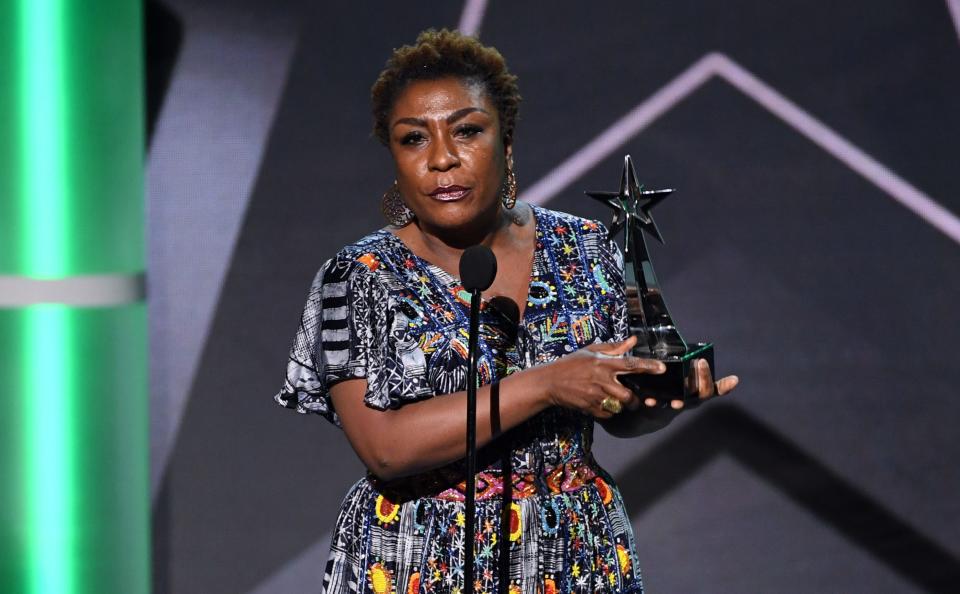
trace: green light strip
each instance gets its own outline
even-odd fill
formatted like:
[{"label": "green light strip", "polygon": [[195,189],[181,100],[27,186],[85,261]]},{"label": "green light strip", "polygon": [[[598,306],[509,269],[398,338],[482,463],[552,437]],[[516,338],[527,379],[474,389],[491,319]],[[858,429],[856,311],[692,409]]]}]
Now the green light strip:
[{"label": "green light strip", "polygon": [[150,587],[149,445],[146,357],[146,309],[143,299],[143,166],[144,158],[142,1],[138,0],[0,0],[0,122],[10,123],[6,131],[0,124],[0,347],[13,347],[0,358],[0,475],[11,479],[0,483],[0,594],[148,594]]},{"label": "green light strip", "polygon": [[[24,350],[26,354],[24,416],[27,463],[26,499],[27,515],[27,580],[32,593],[74,593],[73,472],[70,453],[72,438],[72,384],[69,311],[61,305],[36,306],[24,312],[26,328]],[[69,244],[69,215],[68,176],[64,153],[68,143],[64,103],[67,94],[64,55],[65,8],[60,0],[20,0],[19,5],[19,107],[21,166],[21,269],[36,278],[53,278],[67,273],[66,251]],[[59,378],[52,385],[51,376]]]},{"label": "green light strip", "polygon": [[[19,0],[19,60],[21,176],[21,235],[23,244],[20,250],[23,271],[34,278],[51,278],[67,273],[66,248],[69,244],[69,227],[66,223],[70,217],[65,149],[69,142],[64,104],[67,94],[64,66],[64,37],[65,11],[62,0]],[[44,233],[30,232],[37,229],[44,229]]]},{"label": "green light strip", "polygon": [[66,594],[74,592],[74,528],[73,506],[74,466],[71,459],[72,434],[74,369],[69,346],[73,344],[69,307],[57,305],[40,305],[23,310],[26,329],[24,350],[28,364],[25,380],[24,419],[27,437],[27,525],[29,538],[28,563],[31,592]]}]

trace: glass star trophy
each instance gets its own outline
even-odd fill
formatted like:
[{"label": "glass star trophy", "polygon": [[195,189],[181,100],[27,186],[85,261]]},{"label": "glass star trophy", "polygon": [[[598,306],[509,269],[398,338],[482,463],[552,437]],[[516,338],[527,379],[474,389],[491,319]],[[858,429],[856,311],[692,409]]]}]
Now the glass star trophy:
[{"label": "glass star trophy", "polygon": [[713,371],[713,345],[709,343],[687,343],[676,327],[666,306],[647,248],[644,231],[662,244],[663,240],[650,211],[673,192],[673,189],[645,190],[638,183],[636,174],[630,155],[625,155],[619,192],[586,192],[587,195],[611,207],[615,213],[609,229],[609,239],[613,239],[621,229],[624,233],[624,274],[630,334],[637,336],[638,341],[631,354],[638,357],[658,359],[666,364],[666,372],[660,375],[646,374],[619,375],[619,380],[641,398],[654,397],[665,407],[672,400],[683,400],[686,407],[699,405],[693,373],[693,360],[705,358]]}]

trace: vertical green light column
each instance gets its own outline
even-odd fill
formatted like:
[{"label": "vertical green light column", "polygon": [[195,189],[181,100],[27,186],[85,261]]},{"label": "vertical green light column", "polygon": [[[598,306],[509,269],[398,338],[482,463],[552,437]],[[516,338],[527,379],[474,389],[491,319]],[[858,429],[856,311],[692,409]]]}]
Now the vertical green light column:
[{"label": "vertical green light column", "polygon": [[142,295],[116,288],[140,284],[144,268],[143,211],[144,126],[142,12],[141,0],[1,0],[0,5],[0,292],[0,346],[0,592],[57,594],[149,592],[149,461],[146,316]]}]

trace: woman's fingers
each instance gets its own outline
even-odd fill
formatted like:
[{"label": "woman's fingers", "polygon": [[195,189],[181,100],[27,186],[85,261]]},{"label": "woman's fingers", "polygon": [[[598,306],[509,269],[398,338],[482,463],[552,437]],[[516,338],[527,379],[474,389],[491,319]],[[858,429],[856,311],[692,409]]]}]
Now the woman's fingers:
[{"label": "woman's fingers", "polygon": [[620,359],[621,369],[615,373],[618,375],[633,373],[639,373],[660,374],[666,372],[666,366],[663,362],[653,359],[649,359],[630,356],[627,356]]},{"label": "woman's fingers", "polygon": [[627,353],[636,345],[637,341],[637,336],[633,335],[620,342],[613,350],[610,354],[619,355]]},{"label": "woman's fingers", "polygon": [[695,385],[697,394],[699,398],[704,399],[714,395],[714,387],[712,375],[710,367],[707,361],[703,359],[698,359],[694,361]]},{"label": "woman's fingers", "polygon": [[739,378],[735,375],[727,376],[714,382],[709,365],[706,360],[698,359],[694,362],[695,368],[695,384],[698,395],[701,399],[705,399],[726,394],[733,390],[739,384]]},{"label": "woman's fingers", "polygon": [[632,391],[618,382],[608,382],[601,385],[602,390],[606,395],[614,398],[620,401],[622,405],[629,406],[634,397]]},{"label": "woman's fingers", "polygon": [[[644,406],[648,408],[657,408],[661,407],[661,401],[653,397],[646,397],[643,401]],[[669,407],[676,411],[683,409],[685,405],[683,400],[676,399],[669,401]]]},{"label": "woman's fingers", "polygon": [[735,375],[730,375],[718,380],[715,385],[716,395],[723,395],[728,393],[734,389],[739,383],[739,378]]},{"label": "woman's fingers", "polygon": [[626,354],[635,346],[637,339],[635,335],[627,339],[618,343],[600,343],[588,346],[586,350],[593,352],[595,357],[603,359],[609,359],[611,365],[617,368],[614,374],[619,375],[627,373],[649,373],[656,374],[663,373],[667,368],[661,361],[633,356]]},{"label": "woman's fingers", "polygon": [[[715,382],[713,381],[710,367],[706,360],[698,359],[693,363],[693,373],[688,377],[687,382],[693,382],[692,386],[701,400],[705,400],[731,392],[739,384],[739,378],[735,375],[727,376]],[[685,403],[683,399],[661,400],[651,396],[636,399],[646,408],[653,408],[666,407],[679,412],[685,408]],[[663,373],[660,369],[647,363],[641,363],[642,366],[646,366],[651,369],[648,373]],[[642,362],[658,363],[657,361],[642,359],[636,359]],[[691,384],[687,383],[688,390]],[[618,374],[629,372],[618,372]]]},{"label": "woman's fingers", "polygon": [[630,337],[622,341],[614,343],[600,343],[591,345],[586,349],[611,356],[620,356],[630,351],[636,344],[637,340],[637,336],[630,336]]},{"label": "woman's fingers", "polygon": [[618,382],[612,382],[608,381],[599,383],[601,390],[600,399],[592,401],[587,412],[598,418],[609,418],[616,414],[604,407],[604,402],[609,398],[617,401],[621,406],[621,410],[626,409],[632,410],[637,408],[637,399],[630,390]]},{"label": "woman's fingers", "polygon": [[604,393],[615,397],[620,400],[626,400],[633,396],[632,391],[614,378],[610,378],[599,382]]}]

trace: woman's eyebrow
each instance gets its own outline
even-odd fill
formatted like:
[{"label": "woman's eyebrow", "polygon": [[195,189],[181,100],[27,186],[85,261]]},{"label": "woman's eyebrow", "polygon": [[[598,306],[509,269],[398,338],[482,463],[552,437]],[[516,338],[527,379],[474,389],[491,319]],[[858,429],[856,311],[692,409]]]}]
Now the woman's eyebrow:
[{"label": "woman's eyebrow", "polygon": [[[465,107],[454,112],[445,118],[446,123],[450,124],[460,119],[473,112],[480,112],[489,115],[489,112],[479,107]],[[394,122],[392,128],[400,124],[405,124],[422,127],[427,127],[427,121],[421,118],[407,117],[400,118]]]},{"label": "woman's eyebrow", "polygon": [[476,112],[480,112],[489,115],[484,109],[477,107],[469,107],[458,110],[450,115],[446,118],[446,122],[449,124],[454,122],[462,118],[471,113]]}]

